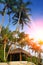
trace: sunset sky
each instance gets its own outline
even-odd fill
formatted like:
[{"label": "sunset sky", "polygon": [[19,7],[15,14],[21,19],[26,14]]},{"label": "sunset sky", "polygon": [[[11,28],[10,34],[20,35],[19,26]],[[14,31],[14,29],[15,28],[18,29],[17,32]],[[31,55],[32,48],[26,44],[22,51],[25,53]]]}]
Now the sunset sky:
[{"label": "sunset sky", "polygon": [[[25,25],[24,30],[25,32],[31,34],[29,35],[35,39],[35,41],[39,40],[43,40],[43,0],[30,0],[32,1],[31,10],[32,8],[31,15],[32,13],[31,20],[31,25],[30,23],[31,28],[29,28],[26,26]],[[28,31],[25,31],[26,30]]]}]

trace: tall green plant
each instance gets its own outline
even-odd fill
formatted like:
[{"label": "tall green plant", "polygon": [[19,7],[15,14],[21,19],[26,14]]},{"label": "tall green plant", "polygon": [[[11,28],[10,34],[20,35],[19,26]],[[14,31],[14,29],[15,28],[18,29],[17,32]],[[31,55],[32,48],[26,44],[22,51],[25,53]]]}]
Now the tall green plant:
[{"label": "tall green plant", "polygon": [[3,28],[5,27],[2,27],[1,36],[2,36],[2,40],[4,51],[4,60],[6,60],[6,46],[8,42],[8,40],[11,40],[10,36],[11,37],[12,37],[11,33],[8,28],[9,27]]},{"label": "tall green plant", "polygon": [[28,1],[26,3],[22,0],[18,0],[16,6],[17,10],[15,12],[14,16],[12,17],[14,21],[13,22],[14,25],[18,23],[18,24],[22,25],[21,26],[23,30],[24,23],[25,24],[29,26],[28,22],[29,24],[30,22],[30,14],[31,8],[30,10],[29,5],[32,3]]}]

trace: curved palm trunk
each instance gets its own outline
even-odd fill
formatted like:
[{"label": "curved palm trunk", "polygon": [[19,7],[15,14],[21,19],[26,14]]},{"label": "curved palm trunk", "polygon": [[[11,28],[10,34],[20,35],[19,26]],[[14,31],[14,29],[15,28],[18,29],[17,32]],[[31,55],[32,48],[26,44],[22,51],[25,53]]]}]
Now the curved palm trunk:
[{"label": "curved palm trunk", "polygon": [[[4,45],[4,61],[6,61],[5,55],[6,55],[5,51],[6,47],[6,42]],[[4,15],[2,18],[1,28],[4,22]]]},{"label": "curved palm trunk", "polygon": [[8,55],[10,51],[12,43],[11,44],[8,51],[6,58],[7,60],[8,56]]},{"label": "curved palm trunk", "polygon": [[1,33],[3,22],[4,24],[4,16],[2,16],[2,21],[0,25],[0,33]]},{"label": "curved palm trunk", "polygon": [[21,10],[19,14],[18,24],[16,30],[17,31],[19,31],[19,23],[21,15]]},{"label": "curved palm trunk", "polygon": [[[7,27],[9,27],[11,21],[10,17],[11,19],[10,14],[8,14],[9,16],[8,20],[9,20]],[[9,8],[8,11],[9,13]]]},{"label": "curved palm trunk", "polygon": [[4,13],[2,12],[3,13],[2,16],[2,21],[0,27],[1,25],[0,34],[1,32],[2,26],[4,22],[4,17],[6,13],[6,8],[8,7],[5,7],[5,9]]},{"label": "curved palm trunk", "polygon": [[[1,33],[3,22],[4,24],[4,16],[2,16],[2,20],[1,25],[0,33]],[[4,62],[6,60],[5,57],[5,51],[6,45],[4,43]]]},{"label": "curved palm trunk", "polygon": [[[18,24],[16,30],[16,32],[19,31],[19,24],[21,13],[20,11],[19,15]],[[8,58],[8,55],[10,51],[12,43],[11,44],[8,51],[6,59]],[[17,36],[16,35],[16,37],[17,37]],[[17,40],[16,41],[17,43]]]},{"label": "curved palm trunk", "polygon": [[[19,14],[18,24],[16,30],[17,31],[19,31],[20,27],[19,28],[19,23],[21,15],[21,10]],[[22,61],[22,56],[20,52],[20,61]],[[17,40],[16,41],[17,43]]]},{"label": "curved palm trunk", "polygon": [[6,41],[4,41],[4,61],[6,61]]},{"label": "curved palm trunk", "polygon": [[0,24],[0,34],[1,32],[2,26]]},{"label": "curved palm trunk", "polygon": [[3,25],[4,21],[4,15],[2,18],[2,24],[0,25]]},{"label": "curved palm trunk", "polygon": [[4,62],[6,60],[5,55],[5,45],[4,48]]},{"label": "curved palm trunk", "polygon": [[[4,16],[2,16],[2,21],[0,27],[0,33],[1,33],[3,22],[4,24]],[[4,61],[5,59],[5,43],[4,45]]]}]

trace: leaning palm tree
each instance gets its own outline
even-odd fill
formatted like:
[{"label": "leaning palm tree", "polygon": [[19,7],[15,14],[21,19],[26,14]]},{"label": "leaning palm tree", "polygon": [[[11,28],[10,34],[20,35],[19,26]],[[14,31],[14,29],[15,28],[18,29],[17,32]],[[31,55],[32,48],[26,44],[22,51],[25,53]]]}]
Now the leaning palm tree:
[{"label": "leaning palm tree", "polygon": [[1,10],[0,13],[1,15],[2,13],[2,21],[0,25],[0,33],[1,33],[3,22],[4,24],[4,18],[5,12],[4,14]]},{"label": "leaning palm tree", "polygon": [[[25,24],[29,26],[28,22],[29,24],[30,22],[30,13],[29,13],[31,10],[28,6],[32,3],[28,1],[26,3],[22,0],[18,0],[16,6],[17,8],[16,12],[15,12],[13,17],[11,18],[14,20],[13,23],[14,25],[17,24],[19,25],[20,24],[23,30],[24,23]],[[19,27],[18,25],[17,29]]]},{"label": "leaning palm tree", "polygon": [[2,28],[1,34],[3,43],[4,53],[4,61],[5,59],[5,50],[8,37],[7,36],[7,30],[4,28]]},{"label": "leaning palm tree", "polygon": [[15,12],[16,8],[15,6],[16,4],[16,0],[11,1],[13,0],[0,0],[0,4],[3,4],[2,10],[0,10],[0,15],[1,13],[3,17],[2,20],[0,27],[0,31],[1,31],[3,23],[4,23],[4,16],[5,14],[9,15],[9,24],[11,22],[10,18],[10,14],[13,13],[13,9]]},{"label": "leaning palm tree", "polygon": [[2,40],[4,51],[4,60],[6,60],[6,46],[8,42],[8,40],[11,40],[10,36],[11,37],[12,37],[11,33],[8,28],[9,27],[3,28],[5,27],[2,27],[1,36],[2,36]]}]

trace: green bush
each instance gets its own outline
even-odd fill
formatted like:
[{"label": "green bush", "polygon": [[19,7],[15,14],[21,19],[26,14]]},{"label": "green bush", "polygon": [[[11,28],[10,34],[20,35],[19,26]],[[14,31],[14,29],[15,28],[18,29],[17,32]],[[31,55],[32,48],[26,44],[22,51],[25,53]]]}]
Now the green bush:
[{"label": "green bush", "polygon": [[31,59],[30,56],[29,58],[28,56],[27,61],[29,61],[30,63]]}]

